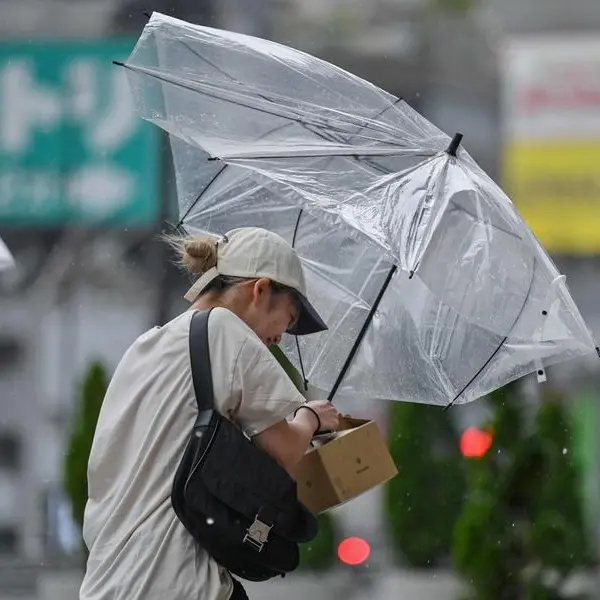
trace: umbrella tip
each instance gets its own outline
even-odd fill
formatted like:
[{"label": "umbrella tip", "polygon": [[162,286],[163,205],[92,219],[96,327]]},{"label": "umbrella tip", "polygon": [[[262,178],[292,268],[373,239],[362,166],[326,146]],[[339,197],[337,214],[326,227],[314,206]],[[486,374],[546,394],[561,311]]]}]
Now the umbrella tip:
[{"label": "umbrella tip", "polygon": [[112,62],[113,64],[121,67],[125,67],[125,65],[124,63],[119,61],[113,60]]},{"label": "umbrella tip", "polygon": [[458,149],[463,138],[463,133],[456,133],[452,139],[446,151],[450,156],[456,157],[456,153]]},{"label": "umbrella tip", "polygon": [[600,358],[600,347],[597,347],[595,348],[599,358]]}]

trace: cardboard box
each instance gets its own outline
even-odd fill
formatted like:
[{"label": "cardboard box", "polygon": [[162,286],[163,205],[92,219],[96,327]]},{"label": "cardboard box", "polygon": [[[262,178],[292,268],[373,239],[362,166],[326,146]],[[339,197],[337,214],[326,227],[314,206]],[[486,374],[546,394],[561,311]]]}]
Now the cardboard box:
[{"label": "cardboard box", "polygon": [[371,489],[392,479],[398,472],[379,427],[372,421],[343,416],[340,420],[340,430],[332,434],[315,438],[314,443],[302,460],[297,471],[298,497],[312,513],[319,514],[350,500]]}]

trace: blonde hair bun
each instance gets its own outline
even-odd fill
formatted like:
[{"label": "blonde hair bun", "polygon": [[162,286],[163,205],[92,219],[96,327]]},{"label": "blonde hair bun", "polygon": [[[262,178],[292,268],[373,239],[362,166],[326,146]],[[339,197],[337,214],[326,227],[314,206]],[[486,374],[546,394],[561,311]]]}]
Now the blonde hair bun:
[{"label": "blonde hair bun", "polygon": [[190,273],[198,276],[204,273],[217,264],[217,249],[215,240],[198,238],[200,239],[188,239],[183,242],[183,252],[181,261],[185,269]]},{"label": "blonde hair bun", "polygon": [[165,236],[165,240],[176,252],[179,266],[193,276],[199,276],[217,265],[217,239],[209,237],[191,237]]}]

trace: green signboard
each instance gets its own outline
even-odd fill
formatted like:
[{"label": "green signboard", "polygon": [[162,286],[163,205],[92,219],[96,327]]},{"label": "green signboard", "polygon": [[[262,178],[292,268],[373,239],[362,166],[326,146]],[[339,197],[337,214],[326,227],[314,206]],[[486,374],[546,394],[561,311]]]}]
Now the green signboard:
[{"label": "green signboard", "polygon": [[0,224],[27,225],[62,225],[66,224],[140,226],[150,225],[158,215],[158,178],[159,156],[158,131],[136,115],[126,75],[112,60],[125,61],[135,42],[121,39],[80,42],[0,43]]}]

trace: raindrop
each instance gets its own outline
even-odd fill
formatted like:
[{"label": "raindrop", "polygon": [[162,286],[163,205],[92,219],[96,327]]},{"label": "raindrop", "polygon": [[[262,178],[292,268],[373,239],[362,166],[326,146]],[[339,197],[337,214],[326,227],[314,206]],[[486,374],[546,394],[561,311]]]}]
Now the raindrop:
[{"label": "raindrop", "polygon": [[568,451],[567,448],[563,448],[562,453],[564,455],[566,455]]},{"label": "raindrop", "polygon": [[206,520],[207,525],[209,525],[209,526],[214,524],[214,519],[210,517],[209,516]]}]

